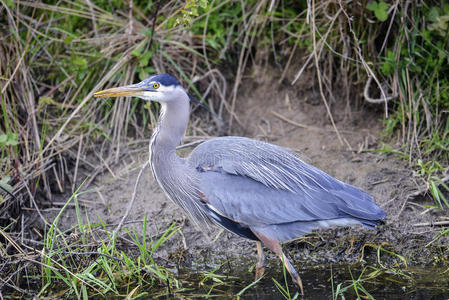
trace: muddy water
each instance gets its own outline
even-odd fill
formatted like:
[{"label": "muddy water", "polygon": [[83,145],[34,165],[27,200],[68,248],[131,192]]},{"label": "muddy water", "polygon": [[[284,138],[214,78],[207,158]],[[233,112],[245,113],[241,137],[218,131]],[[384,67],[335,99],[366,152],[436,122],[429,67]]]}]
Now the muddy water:
[{"label": "muddy water", "polygon": [[[354,299],[358,296],[362,298],[387,299],[449,299],[449,275],[447,269],[439,268],[412,268],[405,270],[380,270],[373,267],[357,265],[341,265],[318,266],[306,268],[299,271],[303,281],[305,295],[303,299]],[[193,298],[244,299],[281,299],[285,297],[275,284],[273,279],[277,280],[284,289],[288,289],[291,297],[301,299],[297,294],[299,292],[296,286],[287,277],[287,288],[281,268],[271,269],[265,275],[257,284],[252,284],[253,273],[248,271],[246,263],[242,263],[238,267],[234,261],[231,270],[226,262],[219,268],[214,270],[196,271],[186,268],[177,270],[178,279],[182,285],[182,289],[171,289],[169,298]],[[154,291],[148,290],[148,295],[154,295]]]},{"label": "muddy water", "polygon": [[[335,265],[331,266],[318,266],[304,269],[299,272],[304,284],[305,299],[333,299],[339,290],[344,291],[337,298],[342,299],[341,295],[348,299],[356,299],[358,294],[361,297],[370,295],[376,299],[449,299],[449,272],[442,268],[411,268],[407,270],[381,270],[371,267],[356,265]],[[222,268],[214,272],[215,276],[206,273],[196,272],[186,269],[180,269],[179,274],[185,291],[173,293],[179,296],[203,298],[207,296],[211,298],[234,298],[251,283],[253,274],[248,272],[246,263],[239,268],[234,267],[231,271],[224,264]],[[281,299],[282,295],[274,283],[273,277],[286,288],[281,268],[276,271],[270,270],[260,282],[241,293],[241,299]],[[297,289],[287,277],[288,287],[292,298],[297,293]],[[366,279],[369,274],[375,276],[370,279]],[[357,291],[352,284],[356,281]]]}]

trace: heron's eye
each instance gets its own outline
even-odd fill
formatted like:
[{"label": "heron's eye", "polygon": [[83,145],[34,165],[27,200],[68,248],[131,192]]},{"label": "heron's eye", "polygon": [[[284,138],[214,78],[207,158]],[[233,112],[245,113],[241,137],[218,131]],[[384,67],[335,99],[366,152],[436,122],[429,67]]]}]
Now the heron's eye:
[{"label": "heron's eye", "polygon": [[156,82],[157,83],[153,83],[153,87],[154,89],[158,89],[160,86],[160,84]]}]

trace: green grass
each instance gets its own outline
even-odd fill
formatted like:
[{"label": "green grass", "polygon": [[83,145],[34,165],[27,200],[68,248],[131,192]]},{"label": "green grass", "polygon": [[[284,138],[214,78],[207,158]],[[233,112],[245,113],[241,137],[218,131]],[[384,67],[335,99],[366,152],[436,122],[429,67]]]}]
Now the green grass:
[{"label": "green grass", "polygon": [[273,282],[274,282],[275,286],[280,293],[284,299],[292,300],[294,299],[298,299],[299,295],[299,292],[297,292],[292,296],[291,292],[290,291],[288,283],[289,277],[289,275],[287,274],[285,266],[283,264],[283,273],[284,283],[282,284],[279,282],[274,278],[272,278]]},{"label": "green grass", "polygon": [[[41,273],[33,276],[42,281],[39,295],[50,297],[56,297],[63,294],[65,298],[72,298],[85,299],[92,296],[125,295],[130,298],[152,295],[167,295],[179,288],[179,284],[173,273],[156,263],[153,257],[155,252],[169,239],[178,232],[178,228],[173,224],[163,233],[154,238],[146,234],[147,222],[146,217],[142,225],[142,233],[138,234],[135,230],[125,230],[127,234],[122,238],[132,242],[125,247],[118,245],[117,232],[111,232],[103,222],[93,223],[83,221],[79,204],[77,200],[80,194],[76,191],[60,211],[44,236],[45,247],[38,252],[43,259]],[[75,202],[75,208],[78,224],[66,230],[60,230],[59,225],[59,219],[65,212],[68,205],[71,201]]]},{"label": "green grass", "polygon": [[369,278],[363,278],[363,276],[365,269],[362,272],[358,278],[354,278],[350,269],[348,269],[351,275],[351,283],[345,286],[341,283],[336,286],[335,290],[334,292],[334,287],[332,284],[333,298],[334,299],[338,299],[338,296],[345,300],[344,294],[350,290],[352,290],[354,293],[357,299],[361,299],[362,297],[365,299],[374,299],[374,297],[367,291],[363,285],[364,281],[369,280]]},{"label": "green grass", "polygon": [[[424,297],[430,297],[438,295],[438,290],[442,291],[446,289],[444,287],[448,277],[447,270],[433,268],[428,266],[419,268],[387,268],[371,265],[361,266],[355,265],[345,267],[343,271],[342,267],[335,270],[331,269],[330,274],[329,282],[332,293],[332,299],[382,299],[389,296],[408,298],[420,288],[424,294]],[[349,275],[341,277],[342,273]]]}]

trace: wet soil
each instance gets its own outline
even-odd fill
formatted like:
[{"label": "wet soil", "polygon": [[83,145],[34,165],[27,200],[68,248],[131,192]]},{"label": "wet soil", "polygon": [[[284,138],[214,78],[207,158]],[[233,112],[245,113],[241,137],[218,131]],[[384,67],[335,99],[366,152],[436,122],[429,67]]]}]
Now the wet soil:
[{"label": "wet soil", "polygon": [[[443,220],[448,212],[429,208],[434,204],[430,197],[408,197],[423,186],[407,163],[393,155],[363,151],[381,147],[382,112],[376,107],[361,106],[359,111],[349,111],[343,102],[331,103],[331,111],[340,135],[340,140],[330,121],[317,88],[311,83],[316,80],[309,74],[304,74],[299,85],[279,84],[272,71],[259,70],[258,81],[247,77],[243,85],[246,91],[237,100],[237,112],[238,122],[233,130],[234,135],[241,135],[271,142],[297,151],[304,160],[343,181],[363,189],[373,195],[375,201],[388,215],[384,225],[375,230],[360,228],[340,228],[317,232],[288,243],[284,246],[305,282],[306,290],[312,290],[318,285],[324,285],[327,296],[329,291],[330,265],[367,262],[376,265],[379,252],[381,262],[386,266],[406,268],[403,262],[395,253],[405,258],[408,265],[418,265],[424,268],[447,265],[449,239],[447,235],[434,241],[439,233],[438,228],[424,225]],[[174,222],[181,227],[180,232],[171,238],[156,254],[159,258],[176,266],[190,270],[213,270],[221,266],[248,284],[253,278],[252,268],[256,259],[254,243],[227,232],[223,232],[218,229],[201,230],[194,225],[177,206],[167,199],[151,174],[151,169],[147,168],[140,182],[137,198],[129,216],[127,226],[141,232],[144,216],[148,220],[147,233],[153,236],[164,231]],[[96,180],[95,185],[80,195],[79,200],[84,203],[91,222],[102,221],[109,224],[117,224],[122,217],[131,198],[138,173],[142,164],[149,158],[146,144],[141,150],[123,157],[120,164]],[[273,276],[282,269],[275,257],[270,253],[268,257]],[[69,212],[61,222],[69,225],[77,222]],[[274,290],[273,282],[269,278],[264,281]],[[317,275],[315,268],[321,268],[323,275]],[[181,155],[187,154],[191,149],[180,150]],[[320,284],[315,278],[327,277]]]}]

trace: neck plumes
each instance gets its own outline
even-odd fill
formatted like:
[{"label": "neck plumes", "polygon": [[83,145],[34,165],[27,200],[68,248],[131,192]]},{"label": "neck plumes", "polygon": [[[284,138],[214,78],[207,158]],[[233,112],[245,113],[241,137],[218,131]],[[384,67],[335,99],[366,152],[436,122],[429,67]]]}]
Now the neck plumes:
[{"label": "neck plumes", "polygon": [[159,184],[172,201],[179,202],[176,198],[176,192],[172,189],[179,185],[179,181],[185,176],[187,171],[185,166],[184,159],[180,158],[176,153],[176,148],[180,143],[184,135],[187,125],[189,114],[189,102],[185,99],[179,98],[179,100],[161,103],[161,111],[156,129],[154,129],[153,135],[150,144],[150,161],[152,170],[155,178]]}]

